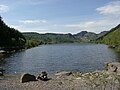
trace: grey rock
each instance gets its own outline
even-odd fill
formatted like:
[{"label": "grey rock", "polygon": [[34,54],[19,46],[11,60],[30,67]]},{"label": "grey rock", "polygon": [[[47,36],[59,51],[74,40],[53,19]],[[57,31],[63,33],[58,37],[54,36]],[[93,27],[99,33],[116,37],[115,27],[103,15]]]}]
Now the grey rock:
[{"label": "grey rock", "polygon": [[0,69],[0,76],[3,76],[5,71],[5,68],[4,70],[1,66]]}]

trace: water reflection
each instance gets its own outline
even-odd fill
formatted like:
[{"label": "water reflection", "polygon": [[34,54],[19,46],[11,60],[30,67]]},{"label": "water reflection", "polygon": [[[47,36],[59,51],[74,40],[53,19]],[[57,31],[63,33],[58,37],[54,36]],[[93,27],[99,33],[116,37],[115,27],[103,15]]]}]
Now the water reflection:
[{"label": "water reflection", "polygon": [[120,62],[120,52],[116,52],[117,57],[116,60],[118,62]]}]

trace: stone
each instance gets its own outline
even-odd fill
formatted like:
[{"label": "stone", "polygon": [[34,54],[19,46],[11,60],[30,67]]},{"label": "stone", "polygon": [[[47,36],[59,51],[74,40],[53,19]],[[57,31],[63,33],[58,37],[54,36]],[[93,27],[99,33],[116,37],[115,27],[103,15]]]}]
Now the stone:
[{"label": "stone", "polygon": [[38,79],[45,81],[49,80],[48,79],[47,74],[47,72],[43,71],[45,72],[43,72],[37,76],[37,80],[40,80]]},{"label": "stone", "polygon": [[5,71],[1,66],[0,68],[0,76],[4,76],[4,71]]},{"label": "stone", "polygon": [[20,81],[22,83],[28,82],[31,81],[36,81],[36,77],[33,75],[26,73],[22,75]]}]

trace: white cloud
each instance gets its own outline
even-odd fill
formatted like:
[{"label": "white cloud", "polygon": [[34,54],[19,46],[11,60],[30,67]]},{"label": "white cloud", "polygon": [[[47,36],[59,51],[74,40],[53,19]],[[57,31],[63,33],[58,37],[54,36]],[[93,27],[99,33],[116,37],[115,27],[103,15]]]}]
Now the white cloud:
[{"label": "white cloud", "polygon": [[89,22],[84,22],[77,24],[72,24],[64,25],[67,27],[79,28],[83,28],[92,27],[95,22],[93,21],[87,21]]},{"label": "white cloud", "polygon": [[0,5],[0,13],[3,13],[8,11],[9,9],[9,7],[5,5]]},{"label": "white cloud", "polygon": [[120,1],[113,1],[115,2],[111,2],[104,6],[97,8],[96,10],[100,12],[100,14],[111,14],[114,15],[112,14],[117,15],[119,14],[120,16]]},{"label": "white cloud", "polygon": [[25,26],[21,25],[8,25],[12,28],[14,28],[22,32],[45,32],[50,29],[47,28],[37,27],[33,27],[29,28]]},{"label": "white cloud", "polygon": [[46,28],[35,27],[37,28],[21,28],[21,31],[25,32],[24,31],[26,32],[27,31],[37,32],[49,30]]},{"label": "white cloud", "polygon": [[43,24],[48,22],[45,20],[22,20],[18,22],[20,22],[26,24]]},{"label": "white cloud", "polygon": [[109,30],[119,24],[120,24],[120,16],[119,18],[120,14],[120,1],[113,1],[115,2],[111,2],[104,6],[98,8],[95,10],[99,11],[100,14],[104,14],[99,19],[97,18],[93,20],[89,20],[87,21],[74,24],[68,24],[64,25],[65,27],[70,28],[81,31],[85,30],[87,31],[99,33],[99,32]]},{"label": "white cloud", "polygon": [[102,31],[110,30],[110,29],[114,27],[118,24],[119,24],[120,18],[119,19],[113,18],[102,18],[102,19],[91,21],[81,22],[77,24],[69,24],[63,25],[66,27],[76,29],[80,31],[84,31],[85,30],[86,31],[100,33]]}]

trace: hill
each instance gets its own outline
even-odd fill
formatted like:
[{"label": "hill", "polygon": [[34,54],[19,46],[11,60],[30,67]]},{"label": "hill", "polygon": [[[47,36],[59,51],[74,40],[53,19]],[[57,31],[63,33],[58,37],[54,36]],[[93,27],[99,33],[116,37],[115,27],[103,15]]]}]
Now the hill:
[{"label": "hill", "polygon": [[22,34],[23,33],[21,33],[17,30],[13,29],[15,28],[10,28],[10,27],[6,25],[2,19],[1,15],[0,17],[0,49],[3,48],[6,50],[14,47],[15,49],[15,47],[19,48],[24,47],[25,43],[26,43],[26,39],[25,38]]},{"label": "hill", "polygon": [[76,34],[70,34],[72,33],[64,34],[50,33],[41,34],[34,32],[27,32],[23,33],[23,34],[27,40],[26,46],[29,48],[30,47],[32,47],[43,44],[51,44],[66,43],[91,43],[97,39],[98,38],[106,34],[108,31],[104,31],[98,34],[92,32],[82,31]]},{"label": "hill", "polygon": [[84,31],[81,31],[81,32],[74,35],[76,38],[81,39],[82,42],[89,42],[95,40],[98,36],[96,33]]},{"label": "hill", "polygon": [[81,41],[77,39],[71,34],[59,34],[51,33],[41,34],[33,32],[27,32],[22,34],[26,37],[27,41],[27,44],[26,42],[27,46],[31,47],[42,44],[50,44],[65,43],[76,43]]},{"label": "hill", "polygon": [[27,44],[26,42],[27,46],[31,47],[42,44],[51,44],[66,43],[81,43],[90,42],[96,39],[97,38],[97,34],[91,32],[83,31],[82,32],[75,34],[72,35],[71,33],[66,34],[62,34],[50,33],[41,34],[34,32],[27,32],[22,34],[26,37],[27,41]]},{"label": "hill", "polygon": [[114,28],[113,28],[108,32],[104,35],[98,38],[97,41],[98,42],[108,44],[110,45],[110,47],[114,48],[119,51],[120,51],[120,23],[119,25]]}]

